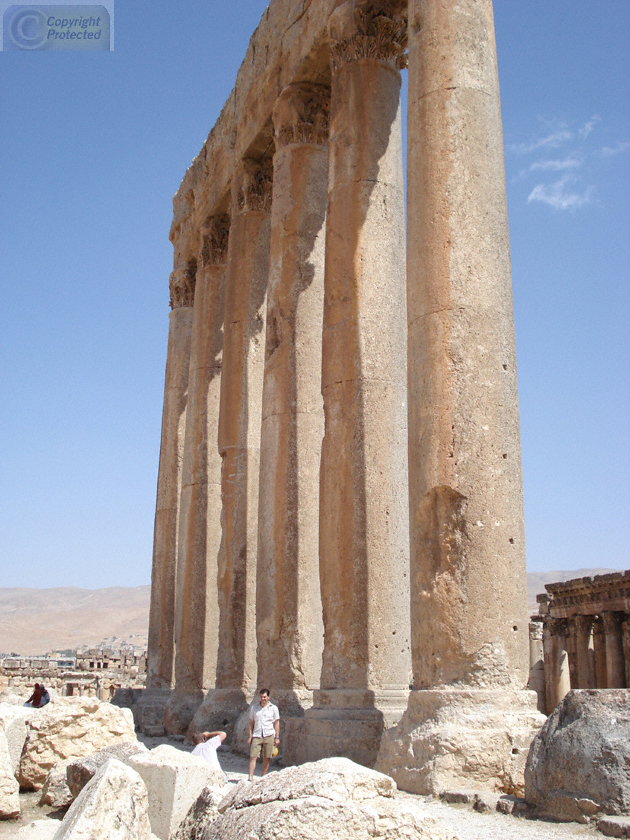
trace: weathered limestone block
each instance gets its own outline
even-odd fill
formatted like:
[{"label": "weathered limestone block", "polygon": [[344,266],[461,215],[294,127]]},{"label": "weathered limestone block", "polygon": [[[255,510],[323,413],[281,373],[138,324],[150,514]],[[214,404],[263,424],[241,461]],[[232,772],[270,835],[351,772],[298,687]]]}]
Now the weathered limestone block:
[{"label": "weathered limestone block", "polygon": [[630,838],[630,818],[610,816],[602,818],[597,821],[597,828],[599,832],[605,836],[620,838]]},{"label": "weathered limestone block", "polygon": [[201,757],[191,755],[168,745],[161,745],[153,750],[129,757],[126,762],[143,778],[148,790],[149,816],[153,833],[162,840],[167,840],[176,833],[179,826],[204,787],[209,786],[221,786],[224,782],[223,774],[213,768]]},{"label": "weathered limestone block", "polygon": [[618,689],[570,691],[557,707],[531,745],[525,773],[525,793],[527,801],[537,806],[536,814],[559,820],[587,818],[597,811],[613,815],[630,815],[630,690]]},{"label": "weathered limestone block", "polygon": [[121,709],[108,703],[101,703],[97,698],[61,698],[45,707],[37,717],[30,718],[28,722],[28,732],[19,767],[18,780],[23,788],[39,790],[44,785],[49,770],[59,761],[90,754],[106,746],[119,742],[136,740],[132,712],[127,709]]},{"label": "weathered limestone block", "polygon": [[77,797],[79,793],[105,763],[113,757],[125,764],[130,756],[148,752],[147,748],[140,741],[126,741],[105,748],[89,755],[69,760],[66,766],[66,781],[73,798]]},{"label": "weathered limestone block", "polygon": [[391,774],[400,789],[419,794],[439,794],[449,789],[468,788],[508,793],[522,793],[524,789],[524,773],[528,750],[535,733],[546,718],[536,710],[534,692],[506,690],[461,689],[411,692],[409,706],[398,726],[384,733],[375,769]]},{"label": "weathered limestone block", "polygon": [[56,763],[49,771],[44,784],[39,802],[40,806],[48,805],[54,808],[63,808],[70,805],[75,797],[73,795],[67,783],[66,773],[68,764],[72,759],[65,759]]},{"label": "weathered limestone block", "polygon": [[0,730],[4,730],[8,745],[10,763],[14,773],[18,769],[22,749],[27,735],[27,720],[40,714],[39,710],[26,707],[9,704],[3,701],[0,705]]},{"label": "weathered limestone block", "polygon": [[446,840],[454,836],[414,805],[394,799],[395,785],[390,778],[342,758],[324,760],[270,774],[254,784],[240,783],[219,805],[220,816],[209,824],[202,835],[204,840],[232,840],[253,836],[263,840],[296,840],[300,838],[336,837],[340,840],[366,840],[376,838],[395,840],[412,837],[418,840]]},{"label": "weathered limestone block", "polygon": [[360,801],[381,797],[392,797],[396,790],[396,784],[390,777],[357,764],[346,758],[339,757],[325,759],[272,773],[251,784],[239,785],[227,794],[220,807],[221,813],[230,807],[237,809],[278,800],[298,799],[310,796],[322,797],[337,802]]},{"label": "weathered limestone block", "polygon": [[4,732],[0,731],[0,819],[8,819],[17,817],[20,813],[19,794],[19,785],[15,778],[14,773],[9,755],[8,745]]},{"label": "weathered limestone block", "polygon": [[202,840],[206,828],[220,816],[219,806],[225,797],[225,791],[223,787],[205,786],[189,810],[186,816],[180,825],[175,836],[174,840]]},{"label": "weathered limestone block", "polygon": [[148,811],[148,799],[146,786],[137,772],[115,759],[110,759],[81,792],[70,808],[54,836],[56,840],[103,840],[108,837],[117,840],[152,840]]},{"label": "weathered limestone block", "polygon": [[324,837],[333,837],[339,840],[406,840],[412,836],[415,840],[457,840],[456,836],[431,817],[424,815],[419,809],[406,804],[392,803],[387,800],[372,800],[368,803],[338,802],[319,797],[310,796],[305,798],[271,802],[238,810],[228,810],[209,826],[203,834],[203,840],[240,840],[251,836],[264,840],[313,840]]}]

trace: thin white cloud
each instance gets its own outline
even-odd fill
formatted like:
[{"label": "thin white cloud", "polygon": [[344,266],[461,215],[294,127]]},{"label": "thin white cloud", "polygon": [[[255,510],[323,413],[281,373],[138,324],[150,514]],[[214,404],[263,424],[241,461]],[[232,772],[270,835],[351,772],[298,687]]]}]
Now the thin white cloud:
[{"label": "thin white cloud", "polygon": [[630,142],[619,142],[616,147],[602,147],[601,152],[602,156],[607,157],[613,156],[617,154],[626,152],[630,150]]},{"label": "thin white cloud", "polygon": [[571,174],[567,174],[562,178],[550,185],[540,184],[533,189],[528,198],[528,203],[535,201],[540,201],[558,210],[573,209],[580,207],[590,202],[593,188],[589,187],[583,194],[572,192],[568,189],[569,185],[576,180]]},{"label": "thin white cloud", "polygon": [[582,139],[586,139],[595,127],[601,120],[600,116],[594,115],[578,132]]},{"label": "thin white cloud", "polygon": [[555,131],[543,138],[534,141],[530,143],[512,144],[510,148],[514,152],[518,154],[528,154],[542,148],[556,148],[573,138],[573,133],[564,127]]},{"label": "thin white cloud", "polygon": [[538,171],[542,170],[547,171],[561,171],[569,169],[576,169],[581,167],[584,161],[574,155],[563,160],[542,160],[534,162],[529,168],[529,171]]}]

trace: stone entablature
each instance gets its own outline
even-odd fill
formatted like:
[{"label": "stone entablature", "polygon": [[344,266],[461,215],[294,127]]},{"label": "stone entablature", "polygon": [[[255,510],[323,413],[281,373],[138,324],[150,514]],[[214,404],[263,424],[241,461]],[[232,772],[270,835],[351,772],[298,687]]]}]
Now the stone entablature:
[{"label": "stone entablature", "polygon": [[[626,688],[630,679],[630,571],[581,578],[546,585],[547,594],[538,594],[539,615],[533,616],[530,625],[530,686],[538,692],[539,707],[549,714],[570,689]],[[541,667],[544,672],[544,686],[540,678]]]},{"label": "stone entablature", "polygon": [[543,594],[536,596],[540,606],[538,611],[542,614],[548,613],[552,618],[567,618],[577,615],[594,615],[606,612],[619,612],[630,613],[630,571],[579,578],[570,581],[546,584],[547,595]]}]

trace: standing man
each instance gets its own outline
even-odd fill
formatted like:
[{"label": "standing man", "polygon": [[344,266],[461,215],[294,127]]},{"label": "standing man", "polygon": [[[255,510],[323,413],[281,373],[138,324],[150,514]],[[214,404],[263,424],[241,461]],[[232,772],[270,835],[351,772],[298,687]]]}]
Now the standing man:
[{"label": "standing man", "polygon": [[252,705],[249,716],[249,737],[248,742],[250,746],[249,773],[249,781],[253,781],[256,761],[262,750],[262,777],[267,773],[274,749],[279,743],[279,712],[277,707],[269,701],[270,692],[267,688],[260,690],[260,702]]}]

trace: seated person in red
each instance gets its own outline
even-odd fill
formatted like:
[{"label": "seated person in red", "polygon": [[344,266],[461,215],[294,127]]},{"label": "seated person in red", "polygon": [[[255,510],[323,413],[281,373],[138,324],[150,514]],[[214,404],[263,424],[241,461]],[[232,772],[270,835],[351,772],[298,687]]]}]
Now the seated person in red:
[{"label": "seated person in red", "polygon": [[36,708],[40,707],[42,698],[42,691],[40,687],[39,683],[35,683],[34,691],[30,698],[26,701],[25,705],[30,706]]}]

